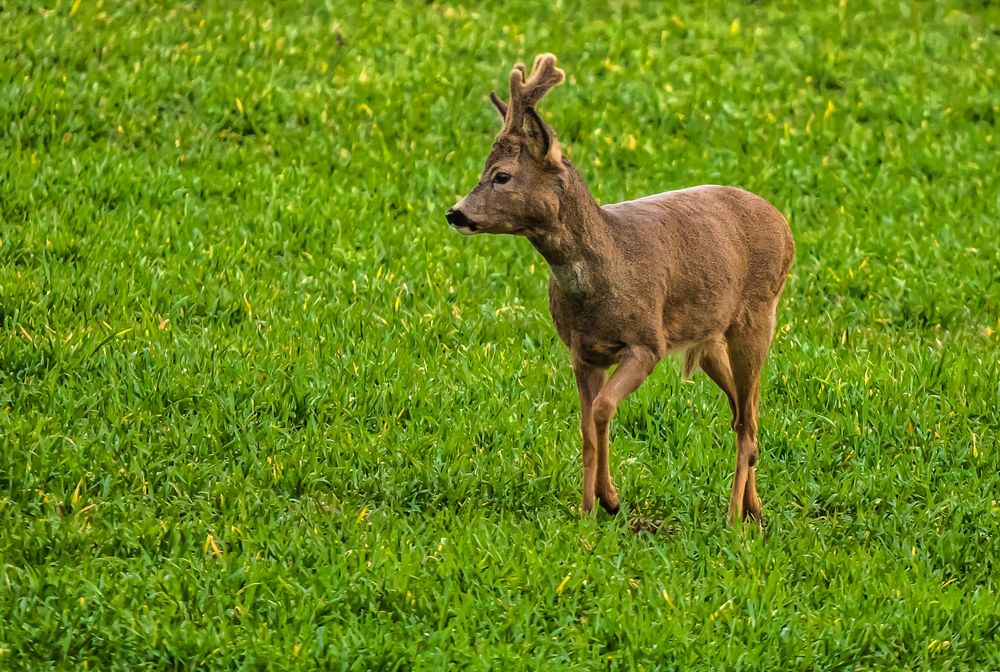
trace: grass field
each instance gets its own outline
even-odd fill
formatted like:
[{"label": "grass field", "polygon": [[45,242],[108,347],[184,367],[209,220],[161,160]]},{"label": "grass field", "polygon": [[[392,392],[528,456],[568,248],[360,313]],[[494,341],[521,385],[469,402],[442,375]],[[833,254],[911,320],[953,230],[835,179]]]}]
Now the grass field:
[{"label": "grass field", "polygon": [[[606,669],[1000,669],[1000,409],[1000,6],[986,2],[705,3],[577,2],[442,5],[319,3],[130,3],[67,1],[3,4],[0,17],[0,669]],[[618,517],[580,518],[577,398],[568,357],[547,316],[545,263],[524,239],[458,236],[444,223],[443,212],[475,183],[498,124],[485,95],[504,88],[510,65],[544,50],[556,53],[569,78],[541,106],[600,203],[706,182],[740,185],[768,198],[788,216],[799,246],[764,379],[759,484],[766,520],[764,531],[727,529],[725,515],[735,451],[725,398],[702,374],[685,383],[669,361],[620,409],[612,433],[612,460],[624,508]],[[657,534],[634,534],[636,519],[663,521]]]}]

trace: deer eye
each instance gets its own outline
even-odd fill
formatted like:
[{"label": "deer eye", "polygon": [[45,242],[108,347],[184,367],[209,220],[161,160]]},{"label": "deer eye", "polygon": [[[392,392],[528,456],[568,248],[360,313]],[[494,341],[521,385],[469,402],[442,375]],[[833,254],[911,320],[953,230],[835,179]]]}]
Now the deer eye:
[{"label": "deer eye", "polygon": [[505,184],[509,182],[512,178],[510,174],[503,172],[497,172],[493,178],[493,182],[499,184]]}]

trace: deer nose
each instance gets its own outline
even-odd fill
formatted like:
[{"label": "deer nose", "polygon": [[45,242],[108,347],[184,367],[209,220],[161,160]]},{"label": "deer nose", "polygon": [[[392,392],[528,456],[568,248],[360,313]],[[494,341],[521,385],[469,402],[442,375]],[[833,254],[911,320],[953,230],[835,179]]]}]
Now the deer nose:
[{"label": "deer nose", "polygon": [[455,227],[474,228],[472,223],[462,211],[452,208],[447,211],[446,216],[448,223]]}]

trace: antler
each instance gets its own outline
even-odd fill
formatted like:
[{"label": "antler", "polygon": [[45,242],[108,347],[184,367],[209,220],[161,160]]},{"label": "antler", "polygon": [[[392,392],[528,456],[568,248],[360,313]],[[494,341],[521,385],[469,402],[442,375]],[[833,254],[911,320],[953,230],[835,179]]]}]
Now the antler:
[{"label": "antler", "polygon": [[504,112],[504,124],[501,132],[515,131],[520,128],[526,111],[534,106],[546,93],[564,80],[564,72],[556,66],[556,57],[552,54],[546,53],[536,56],[531,71],[531,76],[526,78],[526,70],[524,64],[518,63],[511,72],[510,81],[510,105]]}]

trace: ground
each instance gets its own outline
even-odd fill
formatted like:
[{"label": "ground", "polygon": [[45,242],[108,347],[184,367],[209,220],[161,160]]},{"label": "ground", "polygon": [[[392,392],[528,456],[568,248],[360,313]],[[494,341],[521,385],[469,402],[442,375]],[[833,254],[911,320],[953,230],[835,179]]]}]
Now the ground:
[{"label": "ground", "polygon": [[[0,519],[0,669],[427,669],[480,668],[843,669],[1000,669],[998,454],[1000,379],[1000,8],[987,2],[671,2],[441,4],[325,3],[53,3],[7,3],[0,14]],[[443,212],[475,183],[498,124],[486,95],[504,90],[510,66],[543,50],[557,53],[568,80],[541,103],[542,111],[601,203],[707,182],[740,185],[769,199],[788,216],[799,247],[763,382],[758,480],[766,521],[763,529],[728,530],[724,519],[735,452],[725,398],[702,374],[685,383],[669,361],[622,407],[612,430],[612,460],[624,508],[618,517],[580,518],[577,398],[567,357],[546,310],[547,268],[526,240],[461,237],[448,229]]]}]

